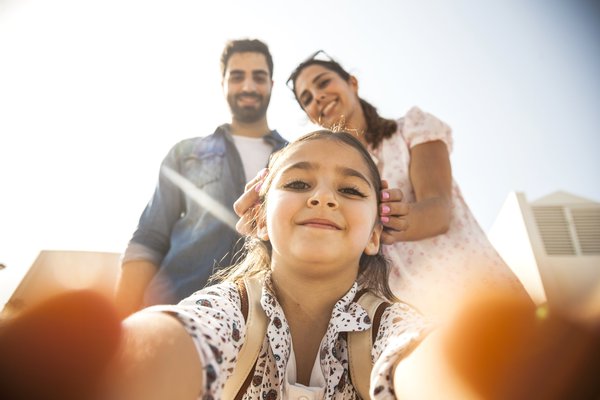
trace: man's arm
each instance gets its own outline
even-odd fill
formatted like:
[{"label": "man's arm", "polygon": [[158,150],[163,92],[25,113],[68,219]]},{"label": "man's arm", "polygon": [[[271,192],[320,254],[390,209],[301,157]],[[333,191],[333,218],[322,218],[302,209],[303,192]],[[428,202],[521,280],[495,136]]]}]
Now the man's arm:
[{"label": "man's arm", "polygon": [[132,260],[122,264],[116,287],[115,300],[120,316],[123,318],[140,309],[142,305],[144,293],[150,282],[157,272],[158,268],[154,263],[144,260]]}]

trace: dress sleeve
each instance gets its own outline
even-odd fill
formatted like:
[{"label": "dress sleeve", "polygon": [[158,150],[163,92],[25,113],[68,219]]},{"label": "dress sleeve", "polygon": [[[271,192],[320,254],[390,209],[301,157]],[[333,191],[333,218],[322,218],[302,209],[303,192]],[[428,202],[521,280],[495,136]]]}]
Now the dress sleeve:
[{"label": "dress sleeve", "polygon": [[163,305],[150,307],[141,312],[164,312],[174,316],[179,320],[193,340],[203,365],[204,383],[203,393],[208,398],[219,398],[226,381],[232,373],[236,363],[238,354],[245,340],[246,330],[245,322],[241,309],[240,297],[235,285],[231,283],[224,283],[200,290],[182,301],[177,305]]},{"label": "dress sleeve", "polygon": [[420,144],[432,141],[440,140],[444,142],[448,148],[448,152],[451,153],[453,144],[452,141],[451,128],[445,123],[434,116],[421,110],[417,107],[412,107],[407,113],[404,118],[403,127],[403,135],[410,148]]},{"label": "dress sleeve", "polygon": [[376,340],[373,345],[372,354],[374,365],[371,376],[371,395],[373,399],[386,398],[384,394],[393,391],[393,371],[397,362],[410,354],[433,328],[433,323],[425,318],[413,308],[404,303],[395,303],[383,313]]}]

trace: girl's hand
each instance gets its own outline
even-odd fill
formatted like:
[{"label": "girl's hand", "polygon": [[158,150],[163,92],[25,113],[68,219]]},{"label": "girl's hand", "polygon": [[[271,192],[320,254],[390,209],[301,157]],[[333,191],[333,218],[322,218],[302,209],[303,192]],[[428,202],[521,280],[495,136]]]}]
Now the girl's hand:
[{"label": "girl's hand", "polygon": [[236,229],[241,235],[252,236],[256,235],[256,226],[255,222],[256,206],[259,202],[259,191],[264,179],[268,173],[268,169],[264,168],[250,181],[245,186],[244,192],[235,202],[233,206],[235,212],[240,218],[236,225]]},{"label": "girl's hand", "polygon": [[382,180],[382,202],[380,206],[380,218],[384,228],[381,238],[381,243],[386,244],[392,244],[403,239],[403,234],[408,228],[408,216],[410,209],[409,204],[403,201],[403,195],[400,189],[389,189],[389,185],[386,180]]}]

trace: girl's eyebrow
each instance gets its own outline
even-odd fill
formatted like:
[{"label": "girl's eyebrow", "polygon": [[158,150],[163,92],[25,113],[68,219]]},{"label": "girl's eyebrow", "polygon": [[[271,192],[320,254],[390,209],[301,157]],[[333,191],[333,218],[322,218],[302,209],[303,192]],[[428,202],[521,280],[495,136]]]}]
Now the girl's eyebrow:
[{"label": "girl's eyebrow", "polygon": [[[371,188],[374,186],[371,183],[363,174],[356,170],[352,168],[341,166],[336,166],[335,169],[336,173],[346,176],[356,177],[362,180]],[[316,171],[320,168],[318,164],[305,161],[301,161],[290,165],[282,170],[282,175],[292,170],[296,169]]]},{"label": "girl's eyebrow", "polygon": [[372,184],[370,182],[363,174],[356,170],[352,168],[339,166],[337,167],[336,168],[336,172],[341,174],[345,176],[349,176],[356,177],[362,180],[371,188],[372,188]]}]

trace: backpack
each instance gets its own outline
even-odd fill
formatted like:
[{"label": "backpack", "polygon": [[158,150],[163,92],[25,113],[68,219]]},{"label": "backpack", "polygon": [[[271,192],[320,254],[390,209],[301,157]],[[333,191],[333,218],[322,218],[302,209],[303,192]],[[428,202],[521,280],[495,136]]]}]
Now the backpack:
[{"label": "backpack", "polygon": [[[246,323],[246,341],[242,346],[238,357],[238,361],[232,374],[225,384],[223,395],[223,399],[241,399],[246,391],[252,379],[261,347],[264,341],[268,323],[268,319],[260,304],[262,289],[262,281],[256,277],[245,277],[237,283],[243,313]],[[369,317],[373,322],[370,329],[360,332],[348,332],[348,347],[350,380],[362,399],[369,399],[370,376],[373,365],[371,359],[371,348],[377,334],[381,317],[384,311],[390,304],[367,290],[360,290],[354,300],[366,310]]]}]

